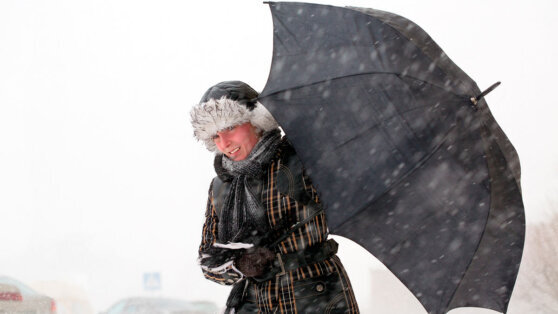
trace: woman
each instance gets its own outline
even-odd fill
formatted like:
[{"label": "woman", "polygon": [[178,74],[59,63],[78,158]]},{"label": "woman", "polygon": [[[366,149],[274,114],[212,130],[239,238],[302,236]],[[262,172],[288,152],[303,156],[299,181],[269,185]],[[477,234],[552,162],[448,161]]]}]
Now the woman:
[{"label": "woman", "polygon": [[199,104],[191,110],[191,120],[195,137],[206,145],[207,149],[216,153],[214,165],[217,174],[210,186],[205,221],[199,253],[199,261],[205,277],[220,284],[234,285],[226,304],[228,313],[278,312],[285,313],[358,313],[358,307],[349,280],[337,255],[337,242],[327,239],[328,233],[326,218],[317,195],[291,145],[281,134],[276,122],[270,114],[257,100],[258,93],[245,83],[238,81],[226,81],[211,87],[203,96]]}]

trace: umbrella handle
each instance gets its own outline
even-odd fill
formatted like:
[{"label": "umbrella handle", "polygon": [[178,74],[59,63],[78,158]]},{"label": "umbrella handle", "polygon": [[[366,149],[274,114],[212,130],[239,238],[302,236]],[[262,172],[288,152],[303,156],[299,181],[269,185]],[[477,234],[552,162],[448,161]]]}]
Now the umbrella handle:
[{"label": "umbrella handle", "polygon": [[479,94],[478,96],[470,98],[471,102],[476,106],[477,105],[479,100],[483,98],[485,96],[492,91],[502,83],[499,81],[493,84],[488,88],[484,91]]}]

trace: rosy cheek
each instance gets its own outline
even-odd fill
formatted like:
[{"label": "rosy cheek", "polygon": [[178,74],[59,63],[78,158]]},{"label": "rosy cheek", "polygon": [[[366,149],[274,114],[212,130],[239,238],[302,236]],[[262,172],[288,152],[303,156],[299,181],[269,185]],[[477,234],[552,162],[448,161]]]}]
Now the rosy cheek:
[{"label": "rosy cheek", "polygon": [[216,145],[217,149],[222,152],[222,150],[221,141],[217,139],[215,139],[213,140],[215,145]]}]

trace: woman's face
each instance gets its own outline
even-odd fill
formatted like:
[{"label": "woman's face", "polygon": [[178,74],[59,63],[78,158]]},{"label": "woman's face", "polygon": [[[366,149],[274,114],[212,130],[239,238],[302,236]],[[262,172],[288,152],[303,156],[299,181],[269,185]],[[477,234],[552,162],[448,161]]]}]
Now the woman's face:
[{"label": "woman's face", "polygon": [[230,159],[236,161],[244,160],[250,153],[259,140],[259,137],[255,127],[250,123],[249,122],[218,132],[213,139],[218,149]]}]

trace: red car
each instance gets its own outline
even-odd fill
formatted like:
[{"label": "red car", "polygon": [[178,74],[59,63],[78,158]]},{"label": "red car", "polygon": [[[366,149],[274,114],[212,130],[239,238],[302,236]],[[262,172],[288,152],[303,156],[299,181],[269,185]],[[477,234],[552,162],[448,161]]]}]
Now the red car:
[{"label": "red car", "polygon": [[7,276],[0,276],[0,314],[7,313],[23,313],[46,314],[56,314],[56,303],[52,298],[42,295],[20,282]]}]

